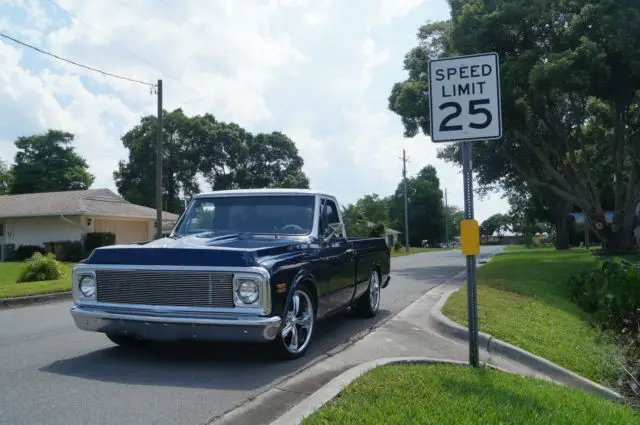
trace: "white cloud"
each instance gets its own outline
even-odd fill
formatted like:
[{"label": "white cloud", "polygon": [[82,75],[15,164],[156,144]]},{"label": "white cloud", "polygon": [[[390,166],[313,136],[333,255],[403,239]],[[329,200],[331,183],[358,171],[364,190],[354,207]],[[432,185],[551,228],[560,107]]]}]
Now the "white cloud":
[{"label": "white cloud", "polygon": [[[67,58],[111,72],[152,83],[163,78],[165,109],[183,108],[187,114],[210,112],[223,121],[234,121],[252,131],[283,130],[296,142],[314,188],[334,193],[346,204],[371,191],[385,196],[394,191],[401,177],[401,153],[404,146],[411,158],[408,168],[411,175],[428,163],[436,166],[443,186],[449,189],[451,203],[462,203],[462,182],[457,170],[436,159],[436,146],[425,137],[403,139],[400,118],[387,111],[387,95],[392,84],[406,77],[401,68],[404,53],[414,46],[417,27],[428,19],[447,19],[448,11],[445,0],[212,0],[207,2],[80,0],[56,0],[70,15],[47,2],[31,0],[0,2],[0,30]],[[97,180],[94,186],[115,188],[111,173],[126,155],[119,138],[144,115],[156,113],[155,97],[149,93],[149,87],[100,75],[41,55],[0,39],[0,156],[10,160],[15,152],[12,141],[19,136],[58,127],[75,133],[77,151],[87,159]],[[478,216],[505,209],[503,200],[478,205]]]}]

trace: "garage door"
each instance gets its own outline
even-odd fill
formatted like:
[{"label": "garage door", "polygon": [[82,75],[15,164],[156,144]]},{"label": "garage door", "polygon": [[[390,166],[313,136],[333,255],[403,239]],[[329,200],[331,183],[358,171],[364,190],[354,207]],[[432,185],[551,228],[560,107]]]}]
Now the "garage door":
[{"label": "garage door", "polygon": [[144,221],[123,220],[103,219],[95,219],[94,230],[97,232],[107,232],[116,233],[116,244],[126,244],[145,241],[149,240],[148,229],[148,223]]}]

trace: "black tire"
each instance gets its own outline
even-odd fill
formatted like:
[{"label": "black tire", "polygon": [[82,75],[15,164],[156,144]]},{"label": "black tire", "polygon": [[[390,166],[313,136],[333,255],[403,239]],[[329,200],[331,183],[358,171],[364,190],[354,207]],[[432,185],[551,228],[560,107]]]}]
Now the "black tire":
[{"label": "black tire", "polygon": [[380,302],[381,286],[380,275],[376,269],[372,269],[369,274],[369,284],[366,292],[357,299],[355,304],[352,308],[352,312],[356,317],[369,318],[376,316],[379,309]]},{"label": "black tire", "polygon": [[[281,360],[291,360],[299,358],[305,355],[311,343],[315,329],[316,315],[316,307],[312,293],[306,286],[299,286],[295,290],[290,302],[289,302],[283,315],[283,321],[276,337],[271,343],[272,352],[276,359]],[[297,338],[302,334],[305,339],[302,344],[298,343],[298,348],[293,343],[293,338],[292,329],[288,334],[285,330],[289,326],[291,329],[291,325],[295,326],[295,334]],[[297,320],[293,322],[295,302],[295,297],[298,297],[298,311]],[[304,312],[304,316],[300,315]]]},{"label": "black tire", "polygon": [[119,346],[126,348],[141,348],[147,346],[149,343],[149,341],[142,339],[133,337],[128,335],[107,333],[106,335],[108,339]]}]

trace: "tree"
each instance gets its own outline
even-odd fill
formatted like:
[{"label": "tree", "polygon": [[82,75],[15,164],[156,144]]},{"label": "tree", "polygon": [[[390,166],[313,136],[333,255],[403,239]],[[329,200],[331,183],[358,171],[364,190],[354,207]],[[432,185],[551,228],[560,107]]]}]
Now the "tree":
[{"label": "tree", "polygon": [[74,138],[73,134],[57,130],[49,130],[45,133],[36,135],[19,137],[15,142],[18,151],[15,156],[14,165],[11,170],[11,178],[10,193],[17,194],[88,189],[94,181],[95,177],[88,172],[88,165],[85,159],[78,155],[71,145]]},{"label": "tree", "polygon": [[505,232],[510,230],[511,224],[511,220],[509,216],[505,214],[498,213],[491,216],[482,222],[480,226],[480,234],[484,236],[492,236],[496,233],[501,238]]},{"label": "tree", "polygon": [[[428,240],[432,246],[437,244],[444,239],[443,194],[440,189],[436,169],[429,164],[421,170],[416,177],[408,178],[407,184],[409,234],[409,241],[411,246],[421,246],[422,240]],[[395,192],[389,200],[389,210],[390,226],[404,234],[404,189],[403,182],[400,182]]]},{"label": "tree", "polygon": [[[163,195],[166,211],[180,212],[185,199],[199,192],[198,177],[202,175],[214,190],[246,188],[286,187],[293,188],[309,188],[309,181],[302,170],[303,162],[293,141],[284,134],[277,132],[253,135],[236,124],[219,122],[210,114],[187,117],[180,108],[164,114],[163,143]],[[123,145],[129,150],[128,160],[120,162],[114,176],[119,193],[131,202],[155,208],[155,192],[149,189],[155,186],[156,143],[157,118],[153,116],[142,117],[141,123],[122,136]]]},{"label": "tree", "polygon": [[368,236],[369,230],[366,219],[361,209],[357,204],[349,204],[346,206],[342,206],[342,216],[345,226],[347,235],[354,237],[363,237]]},{"label": "tree", "polygon": [[202,155],[199,168],[211,186],[216,190],[246,188],[309,188],[309,180],[302,170],[304,162],[300,156],[294,142],[287,136],[281,132],[263,133],[253,135],[236,124],[219,123],[209,127],[205,137],[199,139]]},{"label": "tree", "polygon": [[[181,212],[184,198],[199,193],[199,186],[196,179],[199,162],[198,146],[193,137],[197,132],[194,121],[183,113],[180,108],[172,112],[163,114],[163,149],[162,156],[163,176],[162,187],[165,210],[175,213]],[[128,160],[119,162],[118,168],[113,174],[118,191],[124,198],[133,203],[155,208],[155,178],[157,131],[157,118],[153,116],[142,117],[141,122],[122,136],[121,140],[125,148],[129,150]],[[211,116],[202,119],[213,119]]]},{"label": "tree", "polygon": [[454,205],[449,205],[443,209],[443,217],[446,216],[445,225],[446,223],[449,239],[460,235],[460,221],[464,219],[464,213],[461,209]]},{"label": "tree", "polygon": [[[500,142],[474,143],[474,149],[506,165],[506,172],[489,181],[498,182],[515,174],[532,187],[545,190],[546,205],[556,206],[557,214],[565,219],[574,206],[585,212],[588,224],[593,228],[609,250],[626,250],[630,248],[635,208],[639,198],[640,159],[638,93],[640,82],[637,61],[640,51],[640,16],[638,3],[631,0],[578,0],[570,2],[555,0],[508,0],[497,2],[451,0],[452,21],[425,25],[419,33],[420,46],[410,52],[404,60],[410,79],[394,86],[390,98],[390,108],[402,116],[406,134],[410,136],[421,131],[428,135],[428,83],[423,71],[429,57],[496,51],[501,59],[502,93],[504,136]],[[614,218],[612,226],[605,222],[603,192],[613,194]]]},{"label": "tree", "polygon": [[373,194],[367,194],[356,202],[356,207],[360,210],[363,217],[370,222],[379,223],[387,223],[389,219],[388,216],[388,199],[382,198],[374,192]]},{"label": "tree", "polygon": [[0,195],[10,194],[10,189],[12,177],[10,168],[0,159]]}]

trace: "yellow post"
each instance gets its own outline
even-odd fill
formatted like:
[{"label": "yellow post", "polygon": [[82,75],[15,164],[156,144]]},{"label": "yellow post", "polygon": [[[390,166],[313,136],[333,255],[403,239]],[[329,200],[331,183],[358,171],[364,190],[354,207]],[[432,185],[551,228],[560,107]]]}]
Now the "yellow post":
[{"label": "yellow post", "polygon": [[468,219],[464,220],[461,220],[460,224],[461,240],[461,251],[466,256],[477,256],[480,252],[480,245],[479,226],[477,221],[473,219]]}]

